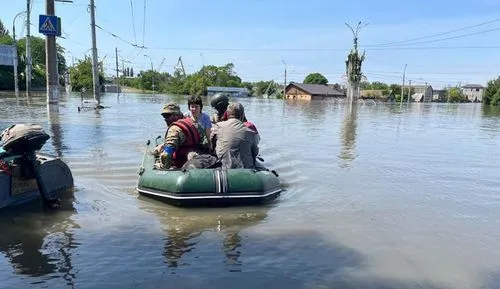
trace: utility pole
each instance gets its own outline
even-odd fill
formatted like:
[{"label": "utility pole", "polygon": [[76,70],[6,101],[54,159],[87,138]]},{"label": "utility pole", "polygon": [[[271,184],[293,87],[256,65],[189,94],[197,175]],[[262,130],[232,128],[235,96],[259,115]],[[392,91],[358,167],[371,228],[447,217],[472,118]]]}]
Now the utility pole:
[{"label": "utility pole", "polygon": [[27,31],[26,38],[26,96],[31,96],[31,86],[32,64],[31,54],[30,37],[30,16],[31,10],[30,5],[31,0],[27,0],[27,8],[26,13],[27,11],[26,22],[26,33]]},{"label": "utility pole", "polygon": [[411,80],[409,80],[408,96],[407,103],[411,102],[410,101],[411,93]]},{"label": "utility pole", "polygon": [[355,29],[347,23],[345,23],[346,25],[351,31],[354,37],[353,42],[353,48],[349,54],[346,63],[347,86],[347,95],[346,95],[348,103],[352,103],[357,100],[360,96],[360,83],[363,77],[361,67],[365,57],[365,51],[361,55],[358,50],[358,35],[361,30],[369,24],[367,23],[362,26],[362,22],[360,20]]},{"label": "utility pole", "polygon": [[119,96],[120,91],[119,80],[119,75],[118,52],[117,47],[115,47],[115,51],[116,65],[116,85],[117,93]]},{"label": "utility pole", "polygon": [[287,75],[287,66],[285,61],[283,60],[280,61],[285,65],[284,77],[284,81],[283,96],[284,101],[286,98],[286,87],[287,79],[286,81]]},{"label": "utility pole", "polygon": [[154,71],[153,62],[150,56],[145,54],[144,55],[144,56],[149,58],[151,66],[152,76],[152,81],[153,97],[155,94],[155,88],[154,75]]},{"label": "utility pole", "polygon": [[99,78],[98,57],[96,41],[95,18],[95,9],[94,0],[90,0],[91,27],[92,43],[92,64],[93,86],[93,91],[94,99],[96,102],[96,107],[99,108],[100,106],[100,89]]},{"label": "utility pole", "polygon": [[15,21],[17,17],[25,12],[24,11],[19,13],[14,17],[13,24],[13,51],[14,59],[13,63],[14,67],[14,76],[15,92],[16,100],[19,96],[19,92],[18,73],[18,63],[17,44],[15,32]]},{"label": "utility pole", "polygon": [[400,103],[402,106],[404,95],[404,90],[405,78],[405,74],[407,65],[406,63],[404,68],[403,75],[403,79],[401,93],[401,99]]},{"label": "utility pole", "polygon": [[[59,85],[57,67],[57,59],[56,40],[56,36],[50,35],[46,35],[45,50],[46,48],[46,71],[47,93],[47,104],[54,104],[58,103],[59,99]],[[46,14],[50,16],[55,16],[55,0],[46,0]]]}]

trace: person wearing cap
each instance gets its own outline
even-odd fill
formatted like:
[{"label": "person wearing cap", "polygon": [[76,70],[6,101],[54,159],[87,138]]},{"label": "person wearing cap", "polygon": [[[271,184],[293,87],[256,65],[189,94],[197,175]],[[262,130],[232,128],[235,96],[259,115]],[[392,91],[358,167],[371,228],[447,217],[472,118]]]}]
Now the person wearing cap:
[{"label": "person wearing cap", "polygon": [[238,103],[232,103],[228,105],[227,112],[228,120],[219,122],[214,126],[212,142],[215,143],[215,152],[222,164],[222,168],[226,169],[239,168],[255,168],[255,161],[259,152],[258,143],[258,135],[243,123],[244,113],[244,108],[242,104]]},{"label": "person wearing cap", "polygon": [[168,126],[164,143],[158,146],[154,150],[154,154],[159,154],[162,168],[169,168],[173,167],[178,168],[182,167],[184,163],[188,160],[188,155],[191,157],[202,151],[206,150],[208,143],[203,129],[199,123],[195,122],[190,118],[184,118],[182,113],[178,104],[174,103],[165,104],[161,114]]},{"label": "person wearing cap", "polygon": [[212,125],[209,114],[202,112],[203,106],[202,100],[200,96],[190,96],[188,99],[188,112],[184,113],[184,116],[190,118],[194,121],[200,123],[204,130],[204,134],[205,134],[208,141],[210,142],[210,137]]}]

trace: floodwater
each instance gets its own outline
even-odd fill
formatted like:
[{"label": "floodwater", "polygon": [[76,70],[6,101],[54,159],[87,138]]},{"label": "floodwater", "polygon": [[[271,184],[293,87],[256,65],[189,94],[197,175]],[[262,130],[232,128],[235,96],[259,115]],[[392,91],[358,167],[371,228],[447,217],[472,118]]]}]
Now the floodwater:
[{"label": "floodwater", "polygon": [[389,104],[360,103],[353,108],[333,101],[291,102],[269,99],[242,99],[247,115],[257,126],[261,134],[261,154],[267,166],[277,171],[286,189],[276,202],[263,207],[212,209],[180,209],[139,196],[134,190],[146,140],[164,133],[165,128],[160,113],[163,104],[173,99],[181,101],[183,111],[187,110],[185,98],[130,94],[108,94],[103,97],[104,110],[76,111],[80,101],[79,95],[64,96],[57,108],[48,110],[44,99],[0,98],[0,128],[19,122],[41,123],[51,136],[43,151],[60,156],[72,169],[76,187],[74,193],[64,197],[63,207],[56,211],[45,211],[39,203],[0,214],[0,288],[376,288],[500,288],[500,111],[473,104]]}]

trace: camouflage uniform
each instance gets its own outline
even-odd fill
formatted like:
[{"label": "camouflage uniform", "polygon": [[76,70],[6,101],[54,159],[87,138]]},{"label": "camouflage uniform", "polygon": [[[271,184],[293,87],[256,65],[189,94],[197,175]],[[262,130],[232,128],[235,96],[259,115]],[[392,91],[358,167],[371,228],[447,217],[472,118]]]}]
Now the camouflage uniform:
[{"label": "camouflage uniform", "polygon": [[[180,127],[174,124],[172,124],[168,129],[165,136],[165,145],[170,146],[176,148],[181,147],[184,142],[186,138],[186,136],[183,131]],[[201,146],[205,146],[208,144],[205,132],[203,128],[200,123],[196,122],[193,122],[193,124],[196,128],[200,135],[200,142]]]}]

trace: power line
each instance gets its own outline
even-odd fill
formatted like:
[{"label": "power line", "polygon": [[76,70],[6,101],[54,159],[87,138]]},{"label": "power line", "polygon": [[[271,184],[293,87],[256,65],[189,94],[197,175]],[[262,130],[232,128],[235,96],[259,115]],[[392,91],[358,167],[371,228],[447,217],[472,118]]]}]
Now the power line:
[{"label": "power line", "polygon": [[[232,52],[261,52],[265,51],[274,52],[281,52],[285,51],[296,52],[318,52],[325,51],[323,52],[342,51],[348,51],[348,48],[250,48],[214,47],[144,47],[151,50],[168,50],[191,51],[202,51],[225,52],[231,51]],[[419,47],[415,47],[410,46],[406,47],[390,47],[370,48],[366,50],[372,51],[383,50],[381,51],[392,50],[443,50],[450,49],[454,50],[461,49],[500,49],[500,46],[439,46]],[[496,29],[500,30],[500,28]]]},{"label": "power line", "polygon": [[135,21],[133,7],[133,2],[134,1],[130,0],[131,12],[132,16],[132,20],[133,30],[135,43],[137,43],[136,33],[135,26]]},{"label": "power line", "polygon": [[461,38],[470,36],[475,35],[482,34],[486,33],[500,30],[500,27],[496,27],[491,29],[474,32],[466,34],[459,35],[445,38],[430,40],[417,42],[413,42],[406,45],[410,45],[421,44],[430,43],[448,40]]},{"label": "power line", "polygon": [[452,33],[469,29],[500,21],[500,19],[495,19],[493,20],[492,20],[477,24],[463,27],[451,30],[444,32],[432,34],[425,36],[410,39],[406,40],[390,42],[378,44],[368,45],[364,45],[365,47],[380,46],[385,46],[389,45],[398,44],[415,41],[415,40],[419,40],[436,37],[436,36],[440,36]]},{"label": "power line", "polygon": [[146,0],[144,0],[143,11],[143,33],[142,46],[144,47],[145,30],[146,16]]},{"label": "power line", "polygon": [[134,47],[140,48],[142,49],[146,48],[146,47],[131,43],[130,41],[126,40],[111,32],[106,30],[100,26],[96,24],[95,26],[101,30],[120,40]]}]

